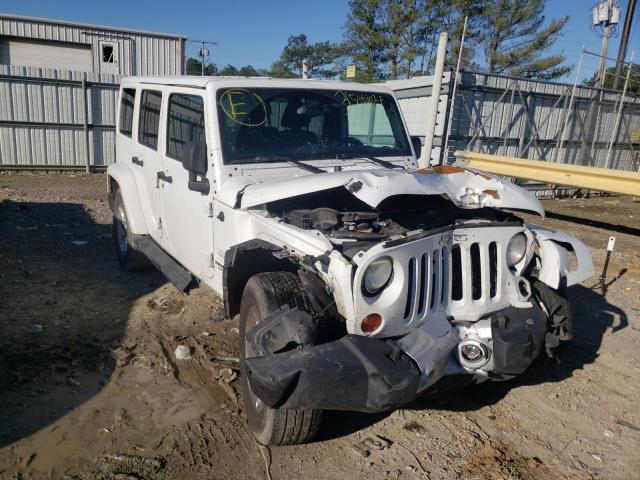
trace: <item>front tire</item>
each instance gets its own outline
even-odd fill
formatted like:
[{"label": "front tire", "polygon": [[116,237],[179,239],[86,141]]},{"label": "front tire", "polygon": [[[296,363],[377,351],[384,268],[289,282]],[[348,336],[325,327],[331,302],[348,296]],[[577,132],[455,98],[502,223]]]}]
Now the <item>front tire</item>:
[{"label": "front tire", "polygon": [[118,261],[122,268],[127,271],[138,270],[149,268],[151,264],[143,254],[136,249],[133,243],[125,207],[119,188],[114,197],[113,206],[112,236]]},{"label": "front tire", "polygon": [[[321,420],[322,410],[286,409],[273,409],[266,406],[251,390],[246,373],[242,371],[241,384],[246,418],[250,429],[259,443],[263,445],[289,445],[309,442],[318,432]],[[246,339],[246,333],[268,315],[284,305],[307,311],[311,308],[307,297],[303,290],[299,279],[295,274],[288,272],[270,272],[256,275],[250,278],[244,290],[240,308],[240,351],[243,358],[252,355],[251,348]]]}]

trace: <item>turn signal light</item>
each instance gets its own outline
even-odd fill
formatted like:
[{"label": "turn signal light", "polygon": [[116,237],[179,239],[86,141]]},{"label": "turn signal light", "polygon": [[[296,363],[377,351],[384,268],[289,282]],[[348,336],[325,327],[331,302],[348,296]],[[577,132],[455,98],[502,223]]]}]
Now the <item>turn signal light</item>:
[{"label": "turn signal light", "polygon": [[361,323],[361,330],[366,333],[371,333],[377,330],[381,326],[382,322],[382,318],[380,314],[376,313],[371,313],[364,317]]}]

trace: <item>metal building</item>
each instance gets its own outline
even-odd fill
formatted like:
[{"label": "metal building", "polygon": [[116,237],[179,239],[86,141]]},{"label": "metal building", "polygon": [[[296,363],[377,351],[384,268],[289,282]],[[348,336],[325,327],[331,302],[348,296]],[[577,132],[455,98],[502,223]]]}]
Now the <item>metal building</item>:
[{"label": "metal building", "polygon": [[39,18],[12,15],[0,13],[0,65],[6,65],[24,67],[38,67],[98,74],[112,74],[121,76],[138,75],[184,75],[186,37],[178,35],[150,32]]}]

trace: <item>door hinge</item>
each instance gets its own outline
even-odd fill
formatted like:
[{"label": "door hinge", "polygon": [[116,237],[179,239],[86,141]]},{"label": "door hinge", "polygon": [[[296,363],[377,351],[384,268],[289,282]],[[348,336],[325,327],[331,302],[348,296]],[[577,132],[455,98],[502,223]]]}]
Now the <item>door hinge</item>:
[{"label": "door hinge", "polygon": [[210,268],[214,268],[215,266],[215,258],[213,253],[211,253],[208,257],[208,264]]},{"label": "door hinge", "polygon": [[209,218],[213,218],[214,214],[213,202],[209,202],[208,205],[208,216]]}]

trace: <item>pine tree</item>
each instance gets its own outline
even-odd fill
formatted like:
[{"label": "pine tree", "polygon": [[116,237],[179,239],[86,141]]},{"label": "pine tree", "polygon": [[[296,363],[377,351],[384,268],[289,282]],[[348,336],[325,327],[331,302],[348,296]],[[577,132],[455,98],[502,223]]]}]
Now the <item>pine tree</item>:
[{"label": "pine tree", "polygon": [[384,0],[349,0],[349,14],[344,29],[344,37],[343,48],[345,53],[348,57],[347,61],[352,62],[356,67],[356,80],[362,82],[371,82],[383,78],[382,66],[385,60],[385,38],[379,20],[382,14]]},{"label": "pine tree", "polygon": [[303,61],[307,62],[308,73],[310,77],[331,78],[336,76],[337,72],[333,65],[339,52],[339,46],[328,41],[315,43],[308,43],[306,34],[298,34],[300,35],[290,36],[278,60],[274,62],[270,70],[270,75],[274,77],[285,78],[301,78]]},{"label": "pine tree", "polygon": [[567,58],[561,55],[544,56],[544,52],[561,36],[562,31],[568,20],[568,16],[551,20],[546,27],[544,14],[545,0],[494,0],[487,3],[482,13],[483,20],[482,25],[484,50],[487,66],[491,73],[505,73],[516,76],[552,79],[563,76],[571,71],[573,67],[561,65]]},{"label": "pine tree", "polygon": [[483,14],[488,2],[487,0],[452,0],[449,5],[449,17],[446,28],[450,35],[450,43],[451,45],[449,63],[456,64],[460,51],[465,17],[468,19],[463,52],[463,57],[461,61],[462,68],[467,67],[472,65],[477,66],[476,57],[476,49],[482,40]]}]

